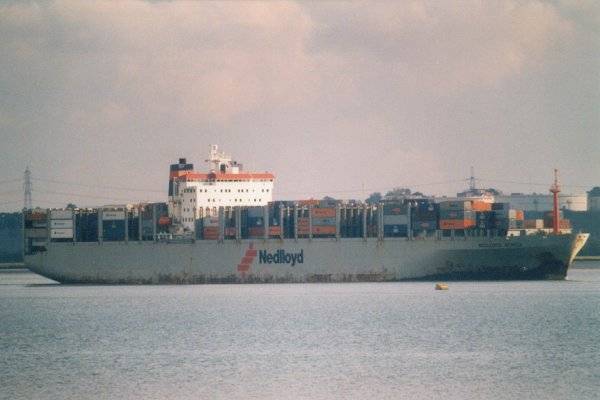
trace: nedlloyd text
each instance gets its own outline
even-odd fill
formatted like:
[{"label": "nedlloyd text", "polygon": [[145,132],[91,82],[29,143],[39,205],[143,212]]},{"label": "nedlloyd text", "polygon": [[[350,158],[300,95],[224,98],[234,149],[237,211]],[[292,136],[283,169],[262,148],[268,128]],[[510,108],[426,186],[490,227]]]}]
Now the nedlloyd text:
[{"label": "nedlloyd text", "polygon": [[303,249],[297,253],[289,253],[282,249],[280,249],[273,253],[270,253],[266,250],[259,250],[259,264],[291,264],[291,266],[295,266],[297,264],[302,264],[304,260],[304,256]]}]

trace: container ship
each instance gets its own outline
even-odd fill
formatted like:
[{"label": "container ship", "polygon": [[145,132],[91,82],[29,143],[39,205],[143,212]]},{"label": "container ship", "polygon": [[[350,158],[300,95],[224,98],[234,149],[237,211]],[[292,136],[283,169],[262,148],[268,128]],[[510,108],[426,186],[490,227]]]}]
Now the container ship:
[{"label": "container ship", "polygon": [[[497,280],[564,279],[576,255],[586,242],[588,234],[572,232],[567,220],[562,219],[557,207],[542,219],[526,220],[522,211],[509,208],[509,204],[477,200],[436,201],[424,198],[409,198],[371,204],[355,201],[314,200],[273,201],[274,175],[267,172],[248,172],[238,163],[212,145],[210,149],[207,172],[199,173],[183,158],[169,167],[168,202],[79,209],[27,210],[24,214],[25,263],[30,270],[61,283],[120,284],[274,283],[293,282],[340,282],[430,280]],[[558,193],[558,183],[555,179],[554,194]]]}]

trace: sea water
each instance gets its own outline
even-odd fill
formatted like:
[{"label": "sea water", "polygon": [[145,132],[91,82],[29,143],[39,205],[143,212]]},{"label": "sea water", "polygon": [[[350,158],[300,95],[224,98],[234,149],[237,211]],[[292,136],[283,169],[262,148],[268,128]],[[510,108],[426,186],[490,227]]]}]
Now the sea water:
[{"label": "sea water", "polygon": [[579,262],[566,281],[450,282],[448,291],[435,291],[433,282],[387,283],[207,285],[177,286],[81,286],[52,284],[37,275],[23,272],[0,272],[0,399],[229,399],[233,398],[302,399],[362,398],[379,399],[466,399],[598,399],[600,390],[600,262]]}]

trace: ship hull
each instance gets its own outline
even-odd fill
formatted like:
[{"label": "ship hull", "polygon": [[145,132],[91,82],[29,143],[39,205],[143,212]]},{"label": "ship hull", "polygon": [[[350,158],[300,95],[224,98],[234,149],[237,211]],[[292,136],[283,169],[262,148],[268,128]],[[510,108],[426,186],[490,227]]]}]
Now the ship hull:
[{"label": "ship hull", "polygon": [[384,241],[355,239],[330,240],[324,239],[229,241],[199,241],[187,243],[140,242],[70,243],[49,243],[46,251],[26,256],[26,266],[32,271],[62,283],[117,284],[185,284],[210,283],[331,282],[430,280],[483,280],[564,279],[575,256],[588,239],[586,234],[483,239],[477,238],[450,240],[422,240],[388,239]]}]

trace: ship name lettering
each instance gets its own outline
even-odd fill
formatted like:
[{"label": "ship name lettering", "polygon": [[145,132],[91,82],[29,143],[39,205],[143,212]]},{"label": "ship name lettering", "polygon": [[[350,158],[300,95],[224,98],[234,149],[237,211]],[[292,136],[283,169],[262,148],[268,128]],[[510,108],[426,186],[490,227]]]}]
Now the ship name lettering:
[{"label": "ship name lettering", "polygon": [[299,253],[289,253],[282,249],[280,249],[273,253],[270,253],[266,250],[259,250],[259,264],[291,264],[291,266],[295,266],[297,264],[303,264],[304,256],[303,248]]}]

